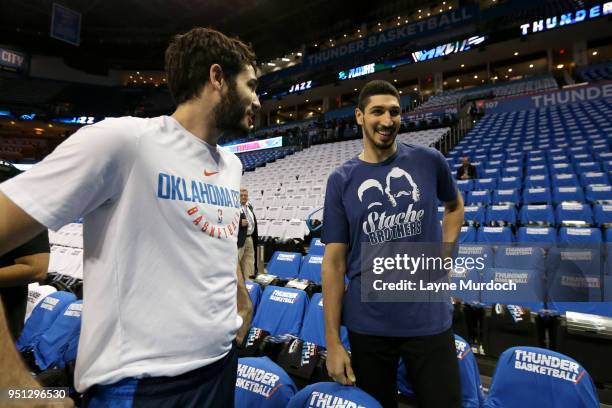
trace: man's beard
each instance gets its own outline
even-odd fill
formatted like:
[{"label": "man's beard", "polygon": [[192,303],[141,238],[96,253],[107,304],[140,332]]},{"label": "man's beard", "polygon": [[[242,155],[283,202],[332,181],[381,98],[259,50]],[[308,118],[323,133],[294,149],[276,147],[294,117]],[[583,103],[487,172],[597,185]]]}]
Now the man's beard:
[{"label": "man's beard", "polygon": [[235,85],[230,83],[227,94],[222,100],[220,104],[214,109],[214,115],[216,127],[221,133],[220,140],[229,141],[247,136],[250,130],[243,122],[246,112],[246,101],[240,99]]},{"label": "man's beard", "polygon": [[381,150],[384,150],[392,148],[396,140],[397,134],[397,129],[394,127],[392,131],[394,135],[392,135],[394,136],[388,140],[390,141],[381,142],[377,141],[375,135],[376,131],[375,127],[370,134],[368,131],[365,132],[368,139],[375,147]]}]

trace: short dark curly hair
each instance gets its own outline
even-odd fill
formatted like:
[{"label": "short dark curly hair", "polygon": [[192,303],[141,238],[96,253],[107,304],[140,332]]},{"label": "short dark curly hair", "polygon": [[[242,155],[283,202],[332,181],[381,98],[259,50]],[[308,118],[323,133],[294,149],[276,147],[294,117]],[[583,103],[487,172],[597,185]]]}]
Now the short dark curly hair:
[{"label": "short dark curly hair", "polygon": [[363,113],[365,110],[365,108],[369,102],[369,97],[376,95],[388,95],[395,96],[400,102],[400,96],[398,90],[390,82],[382,80],[372,80],[365,85],[362,89],[359,95],[358,100],[358,107]]},{"label": "short dark curly hair", "polygon": [[186,33],[176,35],[171,42],[165,53],[165,69],[167,76],[167,81],[170,92],[177,105],[186,102],[199,94],[209,78],[210,67],[214,64],[220,65],[227,80],[232,81],[242,70],[246,66],[251,65],[256,70],[256,57],[251,47],[236,38],[231,38],[216,30],[209,28],[195,28]]}]

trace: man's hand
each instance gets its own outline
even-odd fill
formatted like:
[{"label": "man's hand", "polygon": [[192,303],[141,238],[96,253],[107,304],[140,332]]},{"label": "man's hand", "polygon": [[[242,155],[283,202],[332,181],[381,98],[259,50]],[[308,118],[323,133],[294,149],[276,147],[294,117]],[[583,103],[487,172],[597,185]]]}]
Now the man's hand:
[{"label": "man's hand", "polygon": [[328,348],[327,353],[326,365],[328,373],[332,378],[335,381],[343,385],[355,385],[356,379],[352,369],[350,357],[341,343]]},{"label": "man's hand", "polygon": [[242,219],[241,222],[241,227],[247,227],[248,225],[248,221],[246,219]]}]

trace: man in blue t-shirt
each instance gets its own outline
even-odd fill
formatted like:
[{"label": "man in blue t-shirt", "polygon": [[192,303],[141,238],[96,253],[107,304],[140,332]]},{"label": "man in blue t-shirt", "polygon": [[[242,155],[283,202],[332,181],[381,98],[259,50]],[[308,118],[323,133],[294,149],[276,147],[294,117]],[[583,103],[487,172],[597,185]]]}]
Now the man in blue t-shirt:
[{"label": "man in blue t-shirt", "polygon": [[[445,159],[437,150],[416,145],[395,142],[401,120],[400,98],[397,90],[387,81],[370,81],[361,91],[356,112],[357,123],[362,127],[364,148],[362,152],[336,169],[327,180],[322,239],[326,246],[322,268],[327,350],[327,370],[334,380],[345,385],[355,384],[373,396],[385,407],[397,407],[396,375],[400,356],[404,359],[419,405],[428,408],[461,406],[459,375],[452,330],[452,309],[449,297],[433,302],[362,302],[362,277],[365,281],[372,276],[362,276],[362,246],[376,250],[390,243],[414,242],[428,244],[453,243],[457,240],[463,220],[463,203]],[[348,328],[351,358],[340,342],[339,329],[341,321]],[[445,211],[442,228],[437,219],[438,201],[444,202]],[[350,280],[345,292],[344,275]],[[374,270],[365,268],[363,274],[372,274]]]}]

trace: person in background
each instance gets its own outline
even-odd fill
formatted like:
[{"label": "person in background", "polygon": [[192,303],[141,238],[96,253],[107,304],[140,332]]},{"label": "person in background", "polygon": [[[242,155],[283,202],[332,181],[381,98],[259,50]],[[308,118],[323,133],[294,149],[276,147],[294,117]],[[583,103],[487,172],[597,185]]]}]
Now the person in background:
[{"label": "person in background", "polygon": [[256,250],[258,244],[257,221],[252,205],[248,201],[248,190],[243,187],[240,191],[240,224],[238,234],[238,257],[240,266],[245,280],[256,276],[257,267]]},{"label": "person in background", "polygon": [[477,179],[477,171],[476,167],[469,162],[469,157],[466,156],[462,158],[462,166],[458,168],[457,173],[457,179],[462,180]]}]

